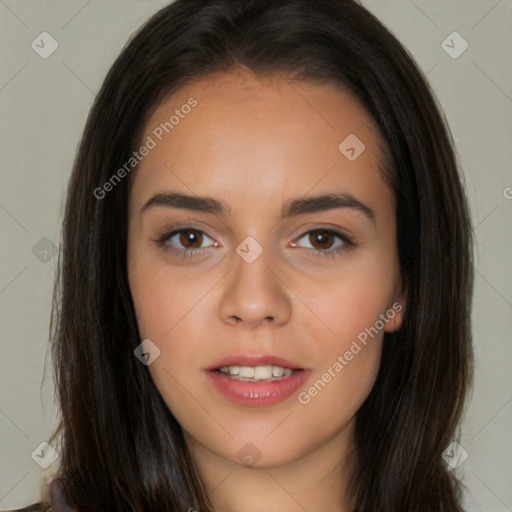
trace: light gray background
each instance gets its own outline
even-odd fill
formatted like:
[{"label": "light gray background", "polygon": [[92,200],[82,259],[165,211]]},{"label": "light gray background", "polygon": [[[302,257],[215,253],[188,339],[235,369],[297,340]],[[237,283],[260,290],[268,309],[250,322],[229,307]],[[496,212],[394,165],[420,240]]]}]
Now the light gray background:
[{"label": "light gray background", "polygon": [[[52,466],[45,474],[30,456],[34,449],[50,435],[57,422],[47,344],[49,316],[56,256],[44,263],[44,253],[36,247],[51,248],[47,239],[58,245],[63,198],[74,155],[89,109],[108,69],[131,33],[148,17],[168,2],[161,0],[133,1],[66,1],[0,0],[0,145],[1,163],[0,214],[2,257],[0,276],[1,339],[2,347],[0,393],[0,510],[21,506],[38,499],[41,479],[51,473]],[[512,0],[449,1],[405,0],[366,0],[362,3],[378,16],[407,47],[428,76],[450,123],[465,176],[476,234],[476,288],[473,317],[476,378],[474,391],[464,422],[461,443],[469,458],[456,470],[468,487],[466,499],[467,511],[503,512],[512,510],[512,453],[510,429],[512,422],[512,376],[510,371],[512,318],[512,240],[510,231],[512,208],[512,65]],[[58,48],[48,59],[42,59],[30,45],[45,30],[58,42]],[[440,45],[455,30],[470,44],[467,50],[454,60]],[[461,48],[459,40],[449,41],[455,50]]]}]

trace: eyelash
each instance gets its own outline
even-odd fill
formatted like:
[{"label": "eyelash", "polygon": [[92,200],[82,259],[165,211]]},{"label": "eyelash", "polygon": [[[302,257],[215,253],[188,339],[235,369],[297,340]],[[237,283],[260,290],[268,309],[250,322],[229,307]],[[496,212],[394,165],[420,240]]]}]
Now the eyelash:
[{"label": "eyelash", "polygon": [[[337,256],[341,252],[349,250],[357,246],[349,236],[342,232],[331,229],[323,228],[316,228],[307,231],[300,235],[296,240],[300,240],[305,236],[316,232],[327,233],[339,238],[344,244],[335,248],[322,250],[320,249],[309,249],[314,256],[333,258]],[[167,249],[167,243],[171,237],[184,231],[194,231],[205,235],[211,239],[204,231],[193,226],[171,227],[166,226],[161,234],[154,240],[159,246]],[[176,249],[171,247],[169,250],[178,255],[186,259],[198,256],[204,253],[204,249]]]}]

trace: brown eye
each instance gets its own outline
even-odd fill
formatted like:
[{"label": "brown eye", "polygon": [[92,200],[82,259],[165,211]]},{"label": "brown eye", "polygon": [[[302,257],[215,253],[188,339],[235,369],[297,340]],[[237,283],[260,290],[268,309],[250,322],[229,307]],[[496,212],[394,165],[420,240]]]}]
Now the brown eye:
[{"label": "brown eye", "polygon": [[309,246],[300,245],[294,241],[293,247],[299,246],[310,250],[311,254],[315,256],[327,256],[331,257],[340,256],[344,253],[356,247],[356,245],[350,237],[344,233],[335,230],[319,228],[304,233],[298,240],[304,239]]},{"label": "brown eye", "polygon": [[314,249],[324,249],[322,250],[330,249],[333,244],[335,240],[335,236],[332,232],[325,230],[314,230],[309,233],[309,240],[312,245]]},{"label": "brown eye", "polygon": [[186,248],[195,249],[199,248],[202,244],[203,240],[203,235],[200,231],[193,229],[186,229],[180,231],[179,241],[182,246]]},{"label": "brown eye", "polygon": [[[209,247],[213,247],[217,245],[215,241],[213,240],[201,230],[193,227],[174,228],[167,228],[155,241],[158,245],[175,253],[180,253],[184,255],[196,255],[200,253],[205,249]],[[209,241],[210,245],[203,245]]]}]

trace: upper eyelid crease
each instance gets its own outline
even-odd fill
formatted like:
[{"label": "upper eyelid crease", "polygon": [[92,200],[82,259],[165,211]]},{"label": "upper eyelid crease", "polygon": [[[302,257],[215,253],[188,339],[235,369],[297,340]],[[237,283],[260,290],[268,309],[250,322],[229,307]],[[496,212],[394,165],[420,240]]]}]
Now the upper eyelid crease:
[{"label": "upper eyelid crease", "polygon": [[[297,198],[287,201],[283,206],[281,213],[281,219],[287,218],[303,214],[319,212],[339,208],[349,208],[360,212],[373,222],[375,222],[375,214],[369,207],[350,194],[328,194],[306,198]],[[201,197],[192,195],[170,192],[172,193],[160,193],[154,196],[142,206],[140,213],[141,214],[148,209],[155,206],[164,207],[171,207],[191,210],[220,215],[230,215],[231,209],[229,205],[223,201],[208,197]]]}]

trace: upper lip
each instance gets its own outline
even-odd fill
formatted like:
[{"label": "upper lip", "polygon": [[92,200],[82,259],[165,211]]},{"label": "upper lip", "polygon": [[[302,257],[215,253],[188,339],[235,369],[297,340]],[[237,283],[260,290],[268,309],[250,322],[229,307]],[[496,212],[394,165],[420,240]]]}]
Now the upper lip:
[{"label": "upper lip", "polygon": [[222,367],[229,366],[265,366],[269,365],[278,366],[294,370],[305,369],[298,364],[283,358],[269,354],[239,354],[225,357],[206,369],[211,370],[217,370]]}]

